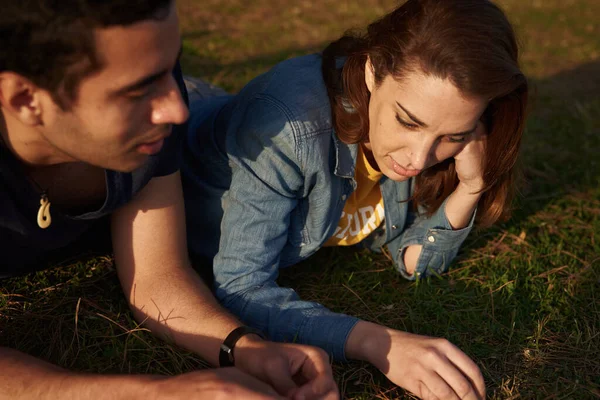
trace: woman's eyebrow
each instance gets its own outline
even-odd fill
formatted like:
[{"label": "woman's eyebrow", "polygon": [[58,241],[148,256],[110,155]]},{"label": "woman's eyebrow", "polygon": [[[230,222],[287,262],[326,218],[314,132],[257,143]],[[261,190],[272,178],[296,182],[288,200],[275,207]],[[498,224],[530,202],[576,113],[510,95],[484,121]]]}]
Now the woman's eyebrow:
[{"label": "woman's eyebrow", "polygon": [[409,111],[405,108],[398,102],[395,103],[407,114],[407,115],[413,122],[420,126],[424,128],[428,127],[428,125],[420,120]]},{"label": "woman's eyebrow", "polygon": [[[420,120],[413,114],[404,107],[398,102],[395,103],[406,113],[406,114],[414,123],[424,128],[428,127],[428,125]],[[445,134],[442,136],[463,136],[468,135],[472,133],[476,130],[477,126],[473,127],[473,128],[466,131],[461,131],[463,132]]]}]

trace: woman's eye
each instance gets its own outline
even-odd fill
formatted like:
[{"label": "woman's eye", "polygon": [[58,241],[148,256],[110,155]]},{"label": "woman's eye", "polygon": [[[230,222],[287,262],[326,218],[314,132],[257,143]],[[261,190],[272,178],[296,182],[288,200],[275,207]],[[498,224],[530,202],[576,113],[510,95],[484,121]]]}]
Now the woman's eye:
[{"label": "woman's eye", "polygon": [[465,142],[466,138],[465,136],[460,136],[462,137],[449,137],[448,141],[452,143],[460,143]]},{"label": "woman's eye", "polygon": [[400,118],[400,117],[397,113],[396,116],[396,120],[404,127],[408,129],[414,130],[418,128],[418,125],[406,122]]}]

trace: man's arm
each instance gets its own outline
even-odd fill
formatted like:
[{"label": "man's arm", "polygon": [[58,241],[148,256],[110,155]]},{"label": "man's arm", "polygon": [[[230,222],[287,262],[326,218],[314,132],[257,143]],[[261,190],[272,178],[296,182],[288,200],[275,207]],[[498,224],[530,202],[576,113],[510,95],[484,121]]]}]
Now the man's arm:
[{"label": "man's arm", "polygon": [[[219,344],[231,329],[239,325],[235,319],[222,311],[206,287],[187,264],[185,237],[176,229],[178,221],[184,217],[179,184],[178,174],[168,177],[153,179],[133,202],[117,213],[113,225],[115,248],[118,265],[131,268],[119,268],[119,274],[138,319],[146,322],[155,332],[172,338],[179,344],[200,353],[216,364]],[[150,375],[102,375],[71,372],[15,350],[0,347],[0,399],[60,399],[64,400],[85,398],[102,399],[246,399],[261,400],[279,398],[273,389],[244,372],[231,368],[198,371],[173,377]],[[164,315],[160,314],[163,305],[170,308]],[[146,240],[147,248],[141,245]],[[124,261],[136,261],[129,264]]]},{"label": "man's arm", "polygon": [[[230,332],[242,324],[219,305],[210,291],[190,265],[187,248],[183,197],[179,172],[168,176],[153,178],[135,199],[113,214],[112,221],[112,237],[116,265],[120,281],[136,319],[147,326],[154,333],[200,355],[214,365],[218,365],[219,346]],[[266,342],[254,335],[246,335],[239,340],[234,351],[236,363],[242,370],[272,385],[282,394],[293,393],[299,397],[338,398],[337,390],[326,354],[318,349],[306,346]],[[300,375],[307,383],[298,388],[294,382],[293,375]]]},{"label": "man's arm", "polygon": [[15,350],[0,347],[0,399],[71,400],[85,399],[110,400],[126,399],[131,400],[147,400],[151,399],[172,400],[188,399],[207,400],[219,399],[224,400],[237,399],[266,400],[279,398],[272,389],[251,377],[233,368],[199,371],[173,377],[164,377],[153,375],[106,375],[75,373],[63,369]]},{"label": "man's arm", "polygon": [[[58,367],[12,349],[0,348],[0,399],[47,399],[60,398],[64,399],[87,398],[107,399],[112,398],[135,398],[150,378],[135,376],[110,376],[90,375],[86,376],[69,372]],[[107,392],[106,387],[115,387],[111,398]]]},{"label": "man's arm", "polygon": [[184,208],[179,173],[152,179],[135,199],[114,213],[112,219],[112,237],[117,271],[124,291],[136,319],[146,325],[155,334],[172,341],[200,355],[214,365],[218,365],[219,345],[230,332],[242,324],[221,308],[206,285],[191,267],[188,257],[185,229]]}]

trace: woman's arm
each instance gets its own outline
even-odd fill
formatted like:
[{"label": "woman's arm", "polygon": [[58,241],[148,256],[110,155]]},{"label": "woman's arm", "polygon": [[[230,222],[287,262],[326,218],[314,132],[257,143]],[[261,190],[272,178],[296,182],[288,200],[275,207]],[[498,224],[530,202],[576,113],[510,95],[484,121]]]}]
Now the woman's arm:
[{"label": "woman's arm", "polygon": [[289,121],[285,106],[265,97],[251,101],[243,110],[244,120],[235,131],[228,132],[227,146],[232,172],[230,189],[223,199],[224,212],[221,224],[221,236],[219,250],[213,262],[216,294],[223,304],[246,323],[265,331],[271,340],[309,344],[321,347],[337,359],[344,360],[344,345],[349,332],[358,320],[353,317],[332,312],[320,304],[301,300],[293,289],[278,287],[277,281],[281,253],[288,240],[291,215],[297,205],[304,186],[304,171],[300,152],[296,144],[296,125]]},{"label": "woman's arm", "polygon": [[470,400],[485,399],[486,389],[482,374],[476,364],[458,348],[445,339],[435,338],[399,331],[369,322],[360,321],[352,331],[346,345],[347,358],[367,361],[374,365],[394,383],[414,393],[422,399],[449,399],[453,398]]},{"label": "woman's arm", "polygon": [[[470,188],[460,183],[452,194],[448,198],[445,204],[444,211],[446,219],[452,230],[471,229],[472,221],[478,202],[481,197],[481,192],[475,192]],[[418,263],[423,247],[423,245],[418,244],[409,246],[404,251],[403,261],[408,275],[413,275],[417,267]],[[440,269],[445,270],[455,255],[445,257],[445,262]],[[459,248],[463,240],[456,244],[455,248]],[[460,234],[459,238],[464,236]]]},{"label": "woman's arm", "polygon": [[455,165],[459,183],[456,189],[444,202],[431,218],[420,217],[410,226],[392,243],[388,245],[396,261],[397,268],[405,278],[412,279],[432,272],[443,273],[456,255],[460,247],[472,228],[476,209],[484,188],[483,172],[486,141],[486,134],[483,124],[479,123],[478,128],[471,139],[455,157]]}]

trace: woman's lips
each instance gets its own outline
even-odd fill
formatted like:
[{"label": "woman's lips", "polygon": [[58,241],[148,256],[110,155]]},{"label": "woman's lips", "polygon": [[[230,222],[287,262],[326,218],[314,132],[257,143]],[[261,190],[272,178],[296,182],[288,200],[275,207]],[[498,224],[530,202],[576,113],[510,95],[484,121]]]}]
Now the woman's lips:
[{"label": "woman's lips", "polygon": [[390,157],[390,158],[392,162],[392,167],[395,173],[407,177],[412,177],[417,176],[420,172],[421,174],[421,170],[410,170],[403,167]]}]

